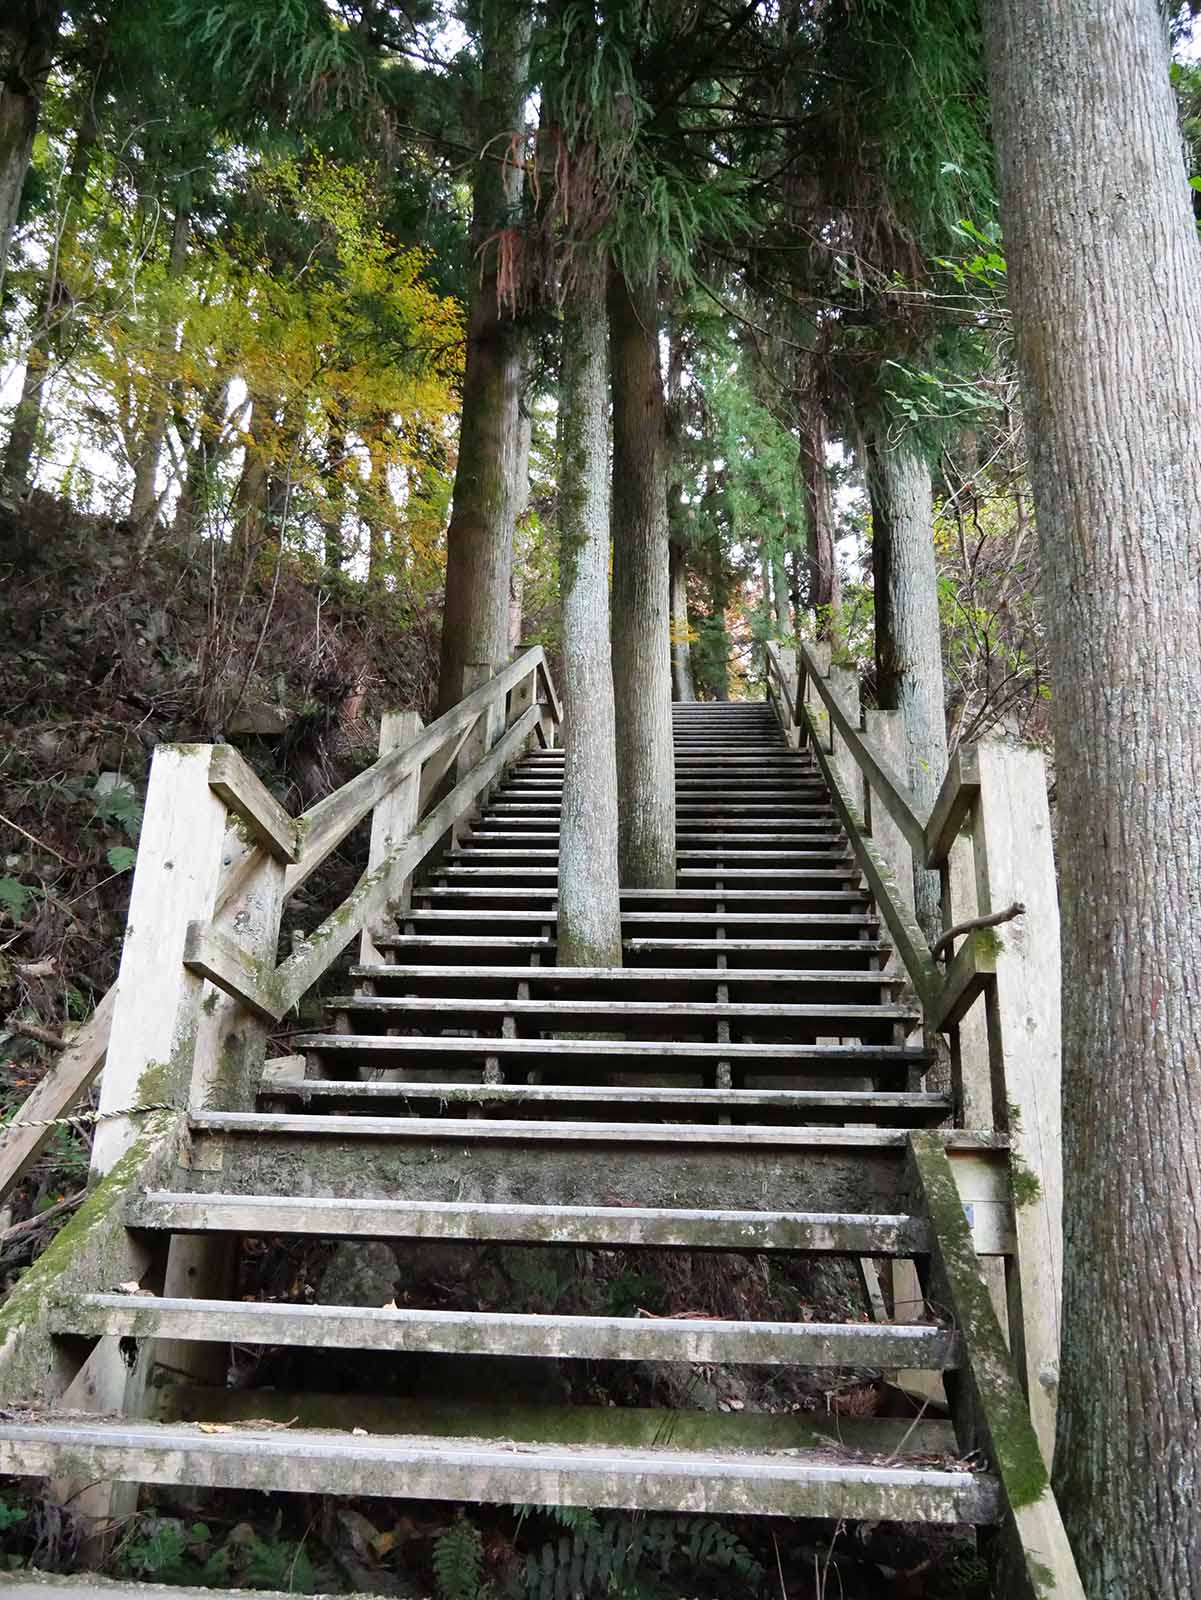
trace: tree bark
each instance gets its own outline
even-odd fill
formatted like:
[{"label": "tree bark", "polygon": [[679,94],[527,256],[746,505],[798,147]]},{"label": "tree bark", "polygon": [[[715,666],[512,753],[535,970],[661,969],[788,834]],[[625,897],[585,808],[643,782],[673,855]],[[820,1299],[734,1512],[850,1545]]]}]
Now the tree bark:
[{"label": "tree bark", "polygon": [[[531,543],[529,513],[531,496],[530,463],[533,435],[533,417],[532,404],[521,403],[519,407],[517,443],[514,478],[514,556],[510,574],[509,609],[509,649],[512,654],[522,642],[526,567]],[[532,364],[532,347],[527,339],[522,360],[522,391],[526,388]]]},{"label": "tree bark", "polygon": [[191,547],[198,542],[201,521],[208,517],[212,489],[220,461],[229,451],[228,443],[223,446],[224,406],[227,394],[228,376],[219,371],[201,397],[194,440],[188,452],[186,468],[175,510],[172,527],[172,539],[177,545]]},{"label": "tree bark", "polygon": [[12,20],[0,24],[0,298],[2,302],[5,275],[37,129],[46,74],[50,67],[60,22],[61,5],[54,0],[26,0],[12,10]]},{"label": "tree bark", "polygon": [[690,703],[696,700],[692,669],[689,629],[687,583],[687,557],[685,547],[678,541],[669,539],[669,572],[671,627],[671,661],[673,698],[679,702]]},{"label": "tree bark", "polygon": [[671,645],[666,480],[666,425],[659,355],[657,281],[633,286],[615,271],[610,278],[608,301],[613,410],[613,671],[617,713],[617,765],[620,796],[620,882],[626,888],[672,888],[675,884],[675,782],[672,725]]},{"label": "tree bark", "polygon": [[[170,378],[167,370],[175,349],[177,321],[169,305],[161,319],[145,425],[134,464],[134,477],[129,516],[135,527],[143,530],[143,548],[148,543],[159,504],[157,481],[170,408]],[[168,277],[172,282],[182,275],[187,260],[189,209],[180,202],[175,209],[168,266]]]},{"label": "tree bark", "polygon": [[472,277],[458,457],[447,545],[446,591],[440,659],[439,710],[446,711],[463,696],[467,666],[484,663],[496,667],[508,658],[509,589],[514,529],[514,488],[522,341],[513,319],[501,313],[498,297],[498,252],[491,236],[511,222],[522,198],[522,168],[502,158],[509,135],[522,127],[531,23],[529,9],[487,0],[482,9],[482,83],[475,145],[483,152],[475,173],[471,243],[481,265]]},{"label": "tree bark", "polygon": [[[79,227],[88,174],[98,138],[98,127],[94,110],[94,82],[90,77],[84,87],[83,102],[63,191],[63,215],[42,284],[41,297],[26,358],[21,391],[14,411],[4,458],[3,477],[10,490],[23,494],[30,486],[46,390],[60,356],[69,319],[70,300],[62,285],[61,270],[64,260],[72,254]],[[0,297],[4,291],[0,272]]]},{"label": "tree bark", "polygon": [[1201,1090],[1201,732],[1201,256],[1182,165],[1161,13],[1155,0],[992,0],[983,10],[1015,334],[1023,387],[1051,655],[1063,922],[1065,1283],[1056,1485],[1087,1593],[1100,1600],[1194,1600],[1201,1595]]},{"label": "tree bark", "polygon": [[[915,798],[927,808],[936,800],[948,766],[941,640],[933,534],[932,484],[929,467],[919,452],[904,440],[891,446],[883,423],[868,432],[868,479],[871,498],[877,692],[880,708],[903,711],[908,758],[908,781]],[[939,874],[914,868],[915,906],[920,925],[931,942],[942,932]]]},{"label": "tree bark", "polygon": [[817,624],[817,638],[832,638],[834,619],[840,605],[840,579],[836,557],[833,509],[826,456],[826,419],[822,401],[805,386],[797,386],[797,408],[800,425],[800,446],[799,455],[808,538],[809,582],[808,602]]},{"label": "tree bark", "polygon": [[609,628],[609,559],[606,328],[601,290],[579,287],[564,314],[562,342],[559,499],[563,653],[562,672],[564,771],[560,836],[558,939],[558,963],[572,966],[621,966],[622,957],[618,862],[618,817],[614,695]]}]

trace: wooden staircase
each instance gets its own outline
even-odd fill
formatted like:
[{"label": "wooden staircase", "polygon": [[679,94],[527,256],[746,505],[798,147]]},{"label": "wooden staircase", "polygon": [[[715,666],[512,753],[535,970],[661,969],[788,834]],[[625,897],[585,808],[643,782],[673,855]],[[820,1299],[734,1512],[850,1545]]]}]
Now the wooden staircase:
[{"label": "wooden staircase", "polygon": [[[955,1097],[928,1089],[923,1018],[812,747],[797,749],[769,702],[676,706],[678,887],[624,892],[622,969],[558,968],[555,940],[561,753],[536,747],[511,763],[393,916],[364,927],[363,951],[316,1030],[297,1035],[242,1108],[190,1104],[183,1136],[118,1203],[125,1232],[108,1279],[43,1272],[42,1313],[60,1399],[23,1410],[10,1386],[0,1418],[0,1472],[95,1482],[674,1512],[975,1524],[995,1532],[1006,1595],[1036,1594],[1039,1563],[1064,1574],[1065,1547],[1034,1440],[975,1257],[1013,1252],[1008,1137],[954,1126]],[[524,1306],[450,1311],[419,1303],[363,1306],[239,1298],[237,1240],[280,1251],[296,1240],[382,1241],[405,1247],[575,1246],[582,1274],[597,1251],[730,1251],[846,1258],[873,1288],[876,1319],[822,1323],[537,1313]],[[943,1375],[952,1407],[913,1418],[714,1414],[471,1399],[455,1372],[516,1356],[534,1372],[560,1362],[647,1362]],[[245,1345],[346,1357],[439,1357],[438,1392],[422,1398],[225,1386],[230,1347]],[[200,962],[191,936],[193,968],[264,1009],[266,980],[222,974],[217,943]],[[913,1262],[922,1284],[918,1304],[889,1306],[890,1264]]]}]

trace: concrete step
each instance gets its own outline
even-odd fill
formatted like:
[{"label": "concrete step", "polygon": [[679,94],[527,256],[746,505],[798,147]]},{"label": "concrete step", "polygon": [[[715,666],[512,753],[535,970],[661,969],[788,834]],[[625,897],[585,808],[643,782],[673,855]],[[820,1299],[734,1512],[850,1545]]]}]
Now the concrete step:
[{"label": "concrete step", "polygon": [[960,1364],[959,1336],[935,1324],[799,1323],[517,1313],[159,1298],[116,1293],[75,1297],[52,1313],[50,1325],[54,1333],[92,1337],[164,1338],[305,1348],[458,1354],[599,1361],[647,1361],[949,1371]]},{"label": "concrete step", "polygon": [[322,1495],[555,1505],[719,1514],[873,1518],[946,1523],[988,1523],[999,1516],[999,1490],[994,1478],[965,1471],[875,1466],[793,1454],[707,1453],[538,1445],[517,1449],[465,1439],[357,1436],[323,1431],[239,1428],[220,1434],[202,1432],[200,1425],[93,1421],[49,1416],[34,1423],[0,1422],[0,1473],[247,1490],[275,1490]]}]

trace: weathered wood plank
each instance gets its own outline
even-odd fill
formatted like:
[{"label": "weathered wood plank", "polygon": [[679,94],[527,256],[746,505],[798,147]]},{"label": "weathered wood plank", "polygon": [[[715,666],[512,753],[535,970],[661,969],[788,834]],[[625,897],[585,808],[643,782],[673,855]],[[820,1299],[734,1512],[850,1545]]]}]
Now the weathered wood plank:
[{"label": "weathered wood plank", "polygon": [[1084,1592],[1052,1492],[1039,1442],[986,1286],[978,1268],[970,1232],[951,1166],[938,1142],[921,1133],[911,1135],[910,1148],[916,1190],[930,1225],[930,1272],[934,1296],[949,1309],[964,1338],[962,1381],[949,1386],[960,1448],[966,1453],[981,1449],[1000,1482],[1006,1505],[1001,1524],[1005,1558],[1004,1594],[1014,1600],[1084,1600]]},{"label": "weathered wood plank", "polygon": [[815,729],[810,722],[813,750],[828,784],[834,807],[846,831],[856,858],[896,947],[898,953],[923,1005],[933,1008],[938,1004],[944,982],[931,956],[925,938],[905,900],[887,863],[864,832],[864,820],[847,796]]},{"label": "weathered wood plank", "polygon": [[188,926],[183,955],[183,964],[188,970],[213,982],[227,994],[248,1007],[257,1015],[269,1021],[277,1021],[282,1013],[278,1012],[278,993],[274,984],[274,969],[267,963],[257,959],[237,941],[218,931],[208,923],[196,922]]},{"label": "weathered wood plank", "polygon": [[[810,679],[823,702],[832,724],[851,752],[857,766],[871,785],[874,795],[881,801],[914,850],[920,854],[925,852],[925,817],[905,782],[879,759],[847,716],[819,668],[819,664],[807,645],[801,644],[799,649],[806,662]],[[820,765],[823,752],[819,753],[815,749]]]},{"label": "weathered wood plank", "polygon": [[959,1364],[958,1338],[954,1331],[931,1324],[802,1323],[435,1310],[140,1297],[102,1293],[71,1300],[50,1319],[55,1332],[142,1338],[161,1337],[311,1348],[436,1352],[592,1360],[650,1360],[740,1364],[881,1367],[900,1365],[939,1370]]},{"label": "weathered wood plank", "polygon": [[506,1203],[413,1201],[151,1191],[132,1200],[126,1214],[132,1226],[167,1230],[397,1239],[430,1238],[519,1243],[559,1243],[603,1248],[650,1247],[729,1250],[823,1252],[884,1256],[922,1254],[928,1248],[925,1223],[907,1214],[741,1211],[713,1209],[534,1205]]},{"label": "weathered wood plank", "polygon": [[255,840],[271,857],[292,864],[299,859],[296,822],[275,799],[238,751],[230,745],[212,746],[209,767],[209,786],[234,814],[240,817]]},{"label": "weathered wood plank", "polygon": [[936,1031],[942,1031],[958,1024],[972,1005],[995,977],[996,967],[996,940],[990,930],[980,929],[967,935],[949,967],[940,993],[935,1003],[927,1008],[926,1019],[929,1027]]},{"label": "weathered wood plank", "polygon": [[15,1112],[9,1125],[0,1130],[0,1199],[4,1198],[35,1162],[55,1132],[54,1126],[14,1126],[10,1124],[36,1124],[63,1117],[95,1080],[104,1062],[117,992],[115,983],[104,995],[89,1018],[53,1062],[43,1079]]},{"label": "weathered wood plank", "polygon": [[[282,1009],[277,1014],[282,1017],[306,993],[362,928],[386,909],[394,883],[411,874],[457,818],[468,813],[476,799],[520,747],[538,722],[538,707],[531,707],[506,733],[483,760],[425,817],[419,826],[399,848],[392,851],[374,871],[366,872],[342,906],[302,941],[296,952],[277,968],[276,978]],[[500,683],[503,674],[491,682]]]},{"label": "weathered wood plank", "polygon": [[980,786],[977,747],[972,744],[959,746],[952,758],[925,829],[924,859],[927,867],[937,868],[945,864],[965,820],[978,799]]},{"label": "weathered wood plank", "polygon": [[245,1429],[217,1436],[185,1424],[0,1423],[0,1472],[52,1476],[65,1458],[103,1479],[143,1482],[329,1495],[567,1505],[710,1514],[837,1518],[853,1513],[856,1518],[986,1523],[997,1515],[997,1493],[992,1480],[969,1472],[870,1466],[784,1456],[539,1445],[517,1450],[465,1440],[364,1437],[312,1432]]},{"label": "weathered wood plank", "polygon": [[[372,814],[368,864],[368,873],[380,868],[388,856],[414,829],[418,819],[420,799],[420,774],[414,770],[403,778],[378,802]],[[382,759],[394,750],[403,749],[415,741],[424,726],[416,710],[385,712],[381,719],[379,738],[379,755]],[[364,963],[378,959],[379,953],[373,940],[371,927],[365,925],[361,933],[359,959]],[[393,883],[388,903],[407,905],[412,877]]]},{"label": "weathered wood plank", "polygon": [[307,811],[297,821],[300,832],[301,857],[290,869],[285,882],[285,895],[290,895],[403,778],[452,741],[468,731],[488,704],[500,699],[531,669],[531,655],[541,659],[541,646],[518,658],[425,729],[411,745],[393,751]]}]

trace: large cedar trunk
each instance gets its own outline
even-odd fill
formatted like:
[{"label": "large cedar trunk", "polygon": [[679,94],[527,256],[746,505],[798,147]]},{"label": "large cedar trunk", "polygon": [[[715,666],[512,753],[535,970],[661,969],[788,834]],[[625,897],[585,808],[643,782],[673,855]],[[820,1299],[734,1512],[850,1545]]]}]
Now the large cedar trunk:
[{"label": "large cedar trunk", "polygon": [[687,577],[687,553],[682,543],[673,539],[669,543],[669,572],[670,590],[672,691],[674,700],[686,703],[693,702],[696,698],[692,670],[688,608]]},{"label": "large cedar trunk", "polygon": [[562,672],[564,767],[559,862],[558,963],[573,966],[621,966],[622,957],[618,864],[618,821],[614,697],[610,641],[606,329],[602,294],[581,282],[564,315],[559,420],[560,441],[559,510],[562,611]]},{"label": "large cedar trunk", "polygon": [[441,644],[439,711],[452,707],[464,694],[466,668],[483,663],[495,668],[508,659],[510,578],[514,530],[515,482],[522,341],[513,319],[501,313],[498,297],[498,249],[493,236],[512,222],[522,195],[522,167],[503,158],[509,136],[522,127],[530,32],[530,11],[490,0],[483,6],[482,81],[475,146],[483,153],[476,167],[471,242],[479,263],[472,272],[458,457],[447,545],[446,592]]},{"label": "large cedar trunk", "polygon": [[1055,1482],[1087,1592],[1099,1600],[1196,1600],[1201,1587],[1201,936],[1201,260],[1183,167],[1162,20],[1157,0],[992,0],[983,8],[1015,332],[1023,386],[1051,656],[1063,928],[1065,1264],[1061,1386]]},{"label": "large cedar trunk", "polygon": [[[908,752],[908,782],[918,802],[929,809],[937,797],[947,768],[947,744],[936,566],[934,553],[932,488],[929,467],[918,451],[904,441],[890,445],[884,424],[870,434],[868,479],[871,498],[877,692],[880,708],[902,711]],[[942,931],[939,875],[918,869],[914,873],[917,917],[928,939],[935,941]]]},{"label": "large cedar trunk", "polygon": [[617,762],[620,795],[620,874],[623,888],[670,888],[675,886],[675,786],[672,723],[671,643],[666,478],[666,424],[658,338],[658,298],[656,281],[632,285],[616,272],[611,275],[608,298],[613,408],[613,669],[617,714]]},{"label": "large cedar trunk", "polygon": [[41,100],[59,26],[61,5],[52,0],[20,0],[11,10],[11,20],[0,21],[0,298],[3,294],[4,279],[40,114]]}]

